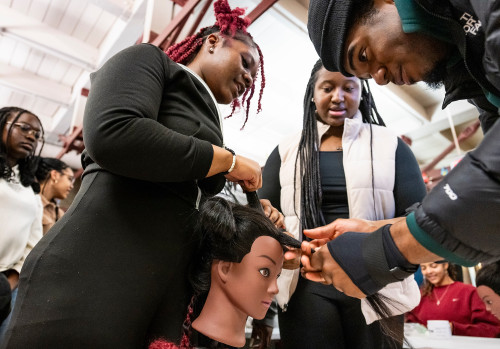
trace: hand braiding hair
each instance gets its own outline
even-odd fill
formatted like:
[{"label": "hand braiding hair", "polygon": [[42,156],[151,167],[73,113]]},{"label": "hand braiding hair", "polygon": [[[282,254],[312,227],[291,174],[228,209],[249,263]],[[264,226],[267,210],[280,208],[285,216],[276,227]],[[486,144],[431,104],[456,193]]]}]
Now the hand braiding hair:
[{"label": "hand braiding hair", "polygon": [[[242,8],[236,8],[232,10],[229,6],[227,0],[217,0],[214,4],[214,9],[216,21],[213,26],[200,29],[197,33],[167,48],[165,52],[174,62],[186,65],[194,59],[209,34],[217,33],[241,41],[252,47],[256,48],[259,54],[261,82],[257,110],[258,114],[262,109],[261,101],[265,85],[264,62],[262,51],[247,31],[250,21],[249,17],[242,17],[246,11]],[[231,104],[232,108],[230,115],[225,118],[231,117],[237,108],[244,106],[246,116],[242,129],[244,128],[248,120],[250,108],[250,102],[254,94],[255,88],[255,78],[251,87],[246,89],[241,99],[234,99]]]}]

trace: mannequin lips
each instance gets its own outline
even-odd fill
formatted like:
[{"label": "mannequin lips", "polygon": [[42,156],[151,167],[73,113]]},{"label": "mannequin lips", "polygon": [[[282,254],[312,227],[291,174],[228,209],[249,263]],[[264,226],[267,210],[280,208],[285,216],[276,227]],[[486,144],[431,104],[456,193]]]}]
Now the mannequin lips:
[{"label": "mannequin lips", "polygon": [[269,308],[270,304],[271,306],[271,301],[262,301],[262,304],[267,308]]}]

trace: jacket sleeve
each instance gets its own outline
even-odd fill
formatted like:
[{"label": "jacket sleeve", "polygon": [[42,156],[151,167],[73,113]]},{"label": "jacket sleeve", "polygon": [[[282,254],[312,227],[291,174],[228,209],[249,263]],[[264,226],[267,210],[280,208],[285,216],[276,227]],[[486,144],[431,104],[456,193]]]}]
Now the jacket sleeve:
[{"label": "jacket sleeve", "polygon": [[486,1],[484,0],[472,0],[471,3],[477,16],[480,20],[485,32],[485,50],[483,58],[483,66],[486,73],[487,71],[486,77],[493,86],[500,90],[500,0],[494,0]]},{"label": "jacket sleeve", "polygon": [[483,303],[475,290],[469,294],[468,303],[470,311],[470,321],[465,324],[452,321],[454,335],[485,337],[496,337],[500,332],[500,323],[492,314],[487,311]]},{"label": "jacket sleeve", "polygon": [[396,152],[395,183],[394,188],[395,210],[395,216],[397,217],[405,215],[407,208],[418,202],[422,201],[426,194],[426,189],[417,160],[410,148],[401,138],[398,138],[398,144]]},{"label": "jacket sleeve", "polygon": [[151,45],[135,45],[120,52],[107,61],[99,71],[93,74],[90,92],[85,111],[83,133],[86,150],[92,159],[103,168],[113,173],[137,179],[160,182],[176,182],[204,178],[210,168],[213,156],[213,148],[209,142],[181,134],[160,124],[157,120],[165,89],[168,85],[168,59],[160,49]]},{"label": "jacket sleeve", "polygon": [[471,266],[479,262],[484,262],[496,260],[500,257],[500,220],[499,216],[500,206],[500,124],[498,120],[485,136],[481,144],[473,151],[468,153],[454,169],[427,195],[422,204],[414,213],[407,217],[407,222],[411,233],[419,243],[432,252],[447,259],[451,262],[462,265]]},{"label": "jacket sleeve", "polygon": [[279,176],[280,174],[281,161],[279,151],[277,146],[271,153],[268,158],[264,167],[263,172],[263,178],[262,187],[258,193],[260,198],[270,200],[271,204],[277,209],[281,212],[280,199],[281,188]]},{"label": "jacket sleeve", "polygon": [[[388,284],[378,292],[389,311],[392,316],[403,314],[415,308],[420,302],[421,298],[419,288],[412,275],[401,281]],[[361,308],[367,324],[370,324],[382,318],[370,305],[366,298],[361,299]]]}]

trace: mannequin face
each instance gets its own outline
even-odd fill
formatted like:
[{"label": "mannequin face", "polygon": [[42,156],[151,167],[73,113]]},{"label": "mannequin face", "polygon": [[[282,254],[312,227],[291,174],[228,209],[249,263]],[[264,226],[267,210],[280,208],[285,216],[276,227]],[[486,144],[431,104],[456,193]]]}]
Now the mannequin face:
[{"label": "mannequin face", "polygon": [[500,296],[496,293],[488,286],[481,285],[477,287],[477,291],[481,299],[485,305],[487,310],[493,314],[494,316],[500,320]]},{"label": "mannequin face", "polygon": [[449,263],[424,263],[420,265],[423,276],[432,284],[435,286],[440,286],[445,280],[448,275],[448,271]]},{"label": "mannequin face", "polygon": [[228,269],[226,275],[225,291],[232,304],[242,312],[256,319],[263,319],[271,303],[273,298],[278,292],[277,279],[281,271],[283,263],[283,250],[278,241],[271,237],[267,236],[260,236],[254,241],[251,251],[242,259],[241,263],[228,263]]}]

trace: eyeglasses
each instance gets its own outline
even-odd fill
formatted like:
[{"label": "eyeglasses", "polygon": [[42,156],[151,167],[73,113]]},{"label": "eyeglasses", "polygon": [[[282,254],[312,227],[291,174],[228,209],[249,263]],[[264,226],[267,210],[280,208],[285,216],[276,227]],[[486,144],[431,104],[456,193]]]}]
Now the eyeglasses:
[{"label": "eyeglasses", "polygon": [[38,141],[43,138],[42,137],[43,135],[42,131],[34,129],[31,125],[25,123],[19,122],[14,123],[12,122],[6,122],[6,124],[11,124],[20,128],[21,132],[25,135],[33,135],[36,140]]},{"label": "eyeglasses", "polygon": [[73,175],[71,175],[61,172],[61,175],[67,177],[70,182],[73,183],[75,182],[75,179]]}]

